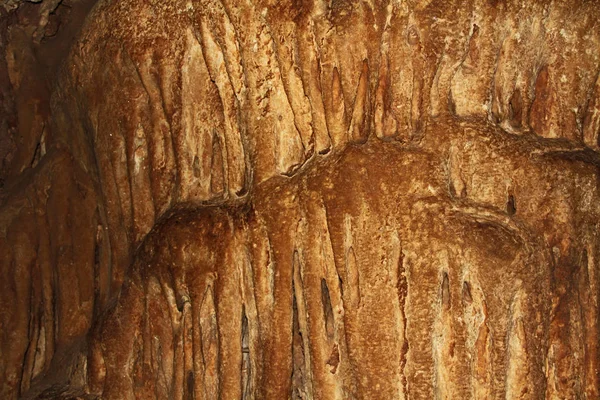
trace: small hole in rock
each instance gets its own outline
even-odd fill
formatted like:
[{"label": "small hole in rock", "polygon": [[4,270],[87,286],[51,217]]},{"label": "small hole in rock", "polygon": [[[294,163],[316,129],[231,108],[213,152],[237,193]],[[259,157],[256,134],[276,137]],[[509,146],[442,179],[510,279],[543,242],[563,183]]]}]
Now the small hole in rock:
[{"label": "small hole in rock", "polygon": [[321,296],[323,308],[323,313],[325,324],[326,334],[329,339],[333,339],[334,335],[334,323],[333,312],[329,290],[326,282],[324,278],[322,278],[321,283]]},{"label": "small hole in rock", "polygon": [[192,167],[194,176],[196,178],[200,177],[201,171],[199,156],[195,155],[193,161]]},{"label": "small hole in rock", "polygon": [[507,201],[506,208],[507,213],[512,216],[513,215],[516,213],[516,202],[515,197],[511,194],[510,194]]},{"label": "small hole in rock", "polygon": [[445,310],[446,309],[450,309],[451,306],[450,303],[451,300],[450,297],[449,278],[447,273],[445,272],[443,273],[442,282],[442,304]]},{"label": "small hole in rock", "polygon": [[331,149],[330,147],[328,147],[324,148],[325,149],[319,151],[319,154],[324,155],[329,153]]}]

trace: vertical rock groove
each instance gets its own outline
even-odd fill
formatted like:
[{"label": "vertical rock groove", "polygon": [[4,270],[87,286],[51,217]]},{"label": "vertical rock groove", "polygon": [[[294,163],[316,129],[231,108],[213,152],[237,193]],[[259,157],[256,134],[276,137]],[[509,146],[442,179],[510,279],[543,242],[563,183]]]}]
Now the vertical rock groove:
[{"label": "vertical rock groove", "polygon": [[355,97],[353,107],[352,115],[348,133],[349,141],[352,143],[357,143],[366,142],[368,135],[368,128],[370,125],[370,112],[371,108],[369,96],[369,67],[368,60],[365,59],[363,62]]},{"label": "vertical rock groove", "polygon": [[399,371],[401,389],[399,398],[406,399],[408,395],[408,383],[405,370],[407,361],[407,354],[409,350],[409,344],[407,338],[407,324],[406,307],[408,292],[408,285],[404,260],[404,256],[401,247],[398,256],[397,287],[399,308],[401,328],[401,349]]},{"label": "vertical rock groove", "polygon": [[[309,379],[307,368],[307,357],[305,344],[307,340],[306,337],[307,333],[305,329],[302,329],[301,318],[301,308],[299,311],[299,306],[296,287],[297,283],[296,279],[296,273],[294,273],[294,279],[292,283],[292,343],[292,363],[291,386],[291,399],[302,399],[308,397]],[[293,266],[297,267],[296,261]],[[300,300],[303,300],[301,296]]]},{"label": "vertical rock groove", "polygon": [[327,284],[323,277],[321,280],[321,299],[323,307],[323,318],[325,322],[325,328],[326,334],[328,341],[332,341],[334,337],[334,320],[333,313],[330,296]]},{"label": "vertical rock groove", "polygon": [[249,334],[248,321],[245,311],[243,309],[242,318],[242,330],[241,349],[242,355],[241,374],[242,378],[241,382],[242,392],[242,400],[253,398],[252,377],[252,366],[250,360]]},{"label": "vertical rock groove", "polygon": [[198,321],[200,341],[198,355],[200,359],[198,364],[198,375],[203,377],[203,382],[199,382],[198,387],[202,392],[196,394],[197,398],[218,398],[219,390],[219,378],[218,369],[219,355],[218,351],[219,345],[218,340],[217,329],[218,329],[212,288],[208,286],[199,308]]}]

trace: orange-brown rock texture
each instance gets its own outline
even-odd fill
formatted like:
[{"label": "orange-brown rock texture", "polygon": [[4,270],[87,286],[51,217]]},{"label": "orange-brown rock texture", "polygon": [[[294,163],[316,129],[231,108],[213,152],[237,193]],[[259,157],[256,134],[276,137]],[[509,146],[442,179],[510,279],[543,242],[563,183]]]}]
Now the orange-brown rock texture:
[{"label": "orange-brown rock texture", "polygon": [[0,398],[180,399],[600,399],[600,5],[594,1],[283,0],[43,0],[37,4],[12,0],[0,6],[0,285]]}]

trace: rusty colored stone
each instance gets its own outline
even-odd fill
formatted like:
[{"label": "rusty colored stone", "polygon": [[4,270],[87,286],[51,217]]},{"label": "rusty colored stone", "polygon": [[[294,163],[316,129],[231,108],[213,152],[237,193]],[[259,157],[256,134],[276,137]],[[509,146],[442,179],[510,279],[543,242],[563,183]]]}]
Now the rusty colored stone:
[{"label": "rusty colored stone", "polygon": [[188,2],[133,0],[44,0],[38,3],[9,1],[0,10],[0,241],[0,398],[206,399],[393,399],[599,398],[600,394],[599,310],[600,260],[599,126],[600,10],[593,2],[325,1],[193,0]]}]

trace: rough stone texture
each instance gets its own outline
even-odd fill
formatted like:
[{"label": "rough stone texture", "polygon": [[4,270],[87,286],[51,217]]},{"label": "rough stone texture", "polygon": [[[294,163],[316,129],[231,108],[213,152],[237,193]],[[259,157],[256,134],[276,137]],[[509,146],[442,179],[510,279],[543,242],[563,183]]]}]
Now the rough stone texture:
[{"label": "rough stone texture", "polygon": [[2,362],[0,369],[3,379],[3,396],[8,395],[7,388],[18,388],[23,393],[29,389],[32,379],[44,371],[62,367],[53,362],[55,355],[70,351],[70,346],[88,332],[94,314],[95,286],[100,283],[101,269],[107,270],[106,260],[100,260],[96,239],[103,240],[104,232],[98,214],[93,188],[88,175],[81,171],[68,153],[56,149],[47,154],[36,168],[31,171],[26,183],[3,202],[1,218],[0,256],[2,267],[2,290],[0,296],[2,306]]},{"label": "rough stone texture", "polygon": [[159,222],[142,245],[117,305],[98,334],[91,365],[93,387],[106,398],[217,398],[300,398],[484,398],[597,397],[598,381],[597,305],[583,300],[597,296],[597,265],[598,193],[596,168],[583,161],[564,159],[561,148],[472,124],[446,120],[428,125],[418,148],[372,140],[312,165],[292,178],[274,178],[258,186],[250,203],[237,206],[180,207]]},{"label": "rough stone texture", "polygon": [[599,398],[600,394],[599,304],[600,286],[600,153],[600,9],[594,2],[452,1],[323,1],[195,0],[191,1],[101,0],[95,5],[60,69],[43,67],[49,81],[26,80],[39,66],[46,21],[59,2],[46,0],[35,9],[36,20],[0,25],[9,85],[0,79],[7,126],[26,133],[0,140],[2,176],[8,183],[0,194],[2,290],[0,360],[3,398],[34,397],[251,399],[423,398],[452,399]]}]

